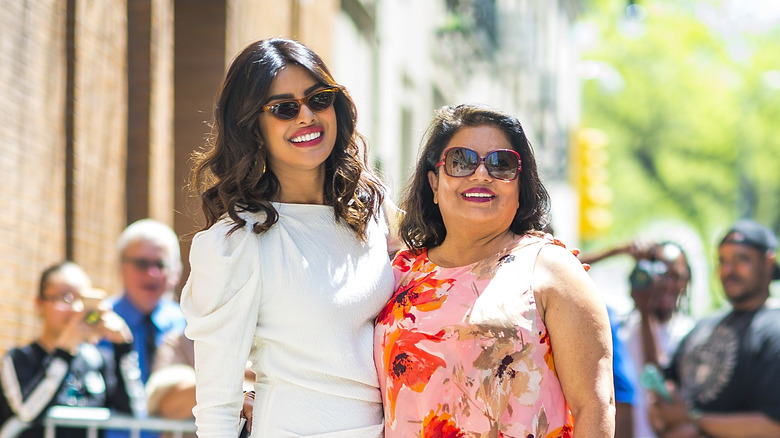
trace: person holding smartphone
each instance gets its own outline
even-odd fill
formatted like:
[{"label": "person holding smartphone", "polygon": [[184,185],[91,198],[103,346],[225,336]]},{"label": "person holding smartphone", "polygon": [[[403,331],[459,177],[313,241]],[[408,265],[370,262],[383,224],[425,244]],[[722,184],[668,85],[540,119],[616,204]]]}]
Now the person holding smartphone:
[{"label": "person holding smartphone", "polygon": [[[3,358],[1,376],[0,418],[3,423],[12,416],[33,425],[20,435],[24,438],[43,437],[42,420],[50,407],[57,405],[83,407],[107,407],[116,411],[138,416],[145,413],[145,399],[136,355],[132,350],[132,334],[122,318],[98,304],[100,297],[95,295],[87,274],[77,265],[71,262],[64,262],[49,267],[42,272],[36,307],[42,318],[42,330],[37,339],[27,346],[10,350]],[[86,437],[86,429],[57,428],[57,437]],[[114,357],[109,357],[93,344],[102,339],[114,344]]]}]

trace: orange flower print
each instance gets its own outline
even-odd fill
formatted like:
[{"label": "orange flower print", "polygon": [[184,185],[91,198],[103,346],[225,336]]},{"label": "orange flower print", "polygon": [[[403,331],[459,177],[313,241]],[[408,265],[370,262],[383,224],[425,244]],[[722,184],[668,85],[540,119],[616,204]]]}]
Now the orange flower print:
[{"label": "orange flower print", "polygon": [[447,413],[437,413],[432,410],[425,418],[422,425],[422,438],[466,438],[467,436],[457,425],[452,419],[452,416]]},{"label": "orange flower print", "polygon": [[428,260],[427,255],[427,250],[423,250],[420,254],[416,255],[407,249],[398,253],[392,261],[392,265],[395,270],[405,273],[409,272],[418,273],[422,272],[427,273],[431,272],[435,269],[435,265],[431,263],[427,263]]},{"label": "orange flower print", "polygon": [[395,322],[403,319],[408,318],[413,322],[417,321],[415,315],[410,312],[411,308],[414,307],[421,311],[427,312],[438,309],[443,304],[446,299],[446,295],[438,295],[438,290],[446,288],[448,291],[452,286],[455,280],[451,279],[437,280],[434,276],[435,272],[429,274],[401,285],[396,292],[377,317],[376,323],[391,325]]},{"label": "orange flower print", "polygon": [[396,254],[391,264],[394,269],[399,271],[405,273],[409,272],[413,264],[415,258],[413,254],[409,251],[401,251]]},{"label": "orange flower print", "polygon": [[387,396],[392,416],[389,422],[395,421],[395,406],[398,394],[404,386],[416,392],[422,392],[434,373],[438,368],[446,366],[445,360],[421,349],[416,345],[421,341],[426,340],[436,342],[442,341],[445,334],[443,330],[435,334],[428,334],[404,329],[400,329],[387,334],[383,342],[385,367],[388,372],[387,379]]},{"label": "orange flower print", "polygon": [[555,369],[554,361],[549,334],[549,333],[545,332],[540,334],[540,344],[546,344],[547,349],[544,355],[545,361],[550,369],[557,377],[557,373]]},{"label": "orange flower print", "polygon": [[573,434],[573,428],[569,425],[565,425],[552,431],[546,435],[545,434],[545,438],[572,438]]}]

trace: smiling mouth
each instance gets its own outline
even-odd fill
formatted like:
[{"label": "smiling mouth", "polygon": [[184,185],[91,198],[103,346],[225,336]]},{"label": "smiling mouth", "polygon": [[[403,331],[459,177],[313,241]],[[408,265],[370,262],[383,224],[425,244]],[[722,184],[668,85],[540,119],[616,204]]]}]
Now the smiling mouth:
[{"label": "smiling mouth", "polygon": [[318,138],[322,136],[322,131],[318,131],[320,132],[315,132],[306,134],[296,137],[290,139],[291,142],[296,143],[301,143],[313,140]]},{"label": "smiling mouth", "polygon": [[496,196],[491,194],[485,193],[463,193],[462,196],[466,198],[485,198],[485,199],[489,198],[493,198]]}]

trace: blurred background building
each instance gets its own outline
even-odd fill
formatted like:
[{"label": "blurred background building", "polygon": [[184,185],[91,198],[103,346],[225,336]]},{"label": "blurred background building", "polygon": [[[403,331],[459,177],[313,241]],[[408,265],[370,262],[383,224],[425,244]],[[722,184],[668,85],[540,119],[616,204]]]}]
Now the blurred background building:
[{"label": "blurred background building", "polygon": [[350,90],[359,108],[359,129],[370,139],[371,157],[397,200],[413,167],[422,135],[436,108],[444,104],[483,103],[508,111],[521,119],[535,148],[544,180],[552,192],[555,232],[572,241],[577,241],[577,196],[569,185],[567,161],[570,139],[579,122],[580,105],[576,45],[572,43],[572,24],[584,6],[575,0],[243,0],[0,0],[0,311],[0,352],[30,340],[39,325],[33,305],[40,270],[53,263],[68,258],[83,266],[97,286],[119,293],[116,239],[126,224],[147,216],[170,224],[181,237],[185,266],[191,236],[201,225],[199,204],[187,189],[191,153],[203,144],[213,101],[228,62],[247,44],[263,37],[284,36],[299,39],[324,57],[336,78]]}]

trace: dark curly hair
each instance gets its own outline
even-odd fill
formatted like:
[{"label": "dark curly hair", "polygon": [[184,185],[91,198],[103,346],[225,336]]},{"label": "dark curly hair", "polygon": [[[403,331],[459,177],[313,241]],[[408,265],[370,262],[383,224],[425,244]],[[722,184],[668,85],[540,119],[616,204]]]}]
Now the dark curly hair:
[{"label": "dark curly hair", "polygon": [[415,251],[440,245],[446,237],[446,229],[438,205],[433,202],[433,192],[429,184],[428,175],[430,171],[438,172],[436,164],[453,136],[462,128],[488,125],[496,127],[506,135],[513,149],[521,155],[522,170],[518,179],[520,187],[519,194],[519,207],[509,229],[516,234],[523,234],[537,230],[542,230],[548,224],[550,205],[549,196],[538,175],[537,168],[532,148],[519,121],[514,117],[496,110],[481,106],[465,105],[445,106],[439,109],[425,134],[424,143],[413,177],[408,186],[400,208],[406,212],[400,223],[400,237],[409,248]]},{"label": "dark curly hair", "polygon": [[[209,228],[226,214],[235,224],[231,232],[246,225],[246,221],[237,214],[241,211],[266,213],[265,221],[253,224],[253,231],[258,234],[266,231],[278,221],[278,213],[270,202],[279,196],[281,188],[278,179],[270,168],[266,168],[267,152],[258,117],[267,101],[270,86],[279,71],[287,65],[295,65],[304,69],[324,87],[339,87],[321,58],[309,48],[294,40],[273,38],[255,42],[246,47],[232,62],[217,98],[206,149],[193,154],[194,164],[190,184],[200,197],[206,221],[204,229]],[[338,126],[335,145],[325,164],[324,203],[333,207],[336,219],[341,218],[364,240],[368,220],[377,216],[384,196],[382,184],[367,165],[366,139],[356,131],[357,115],[355,105],[346,89],[341,86],[334,103]]]}]

